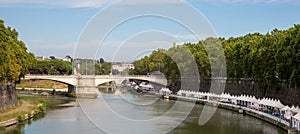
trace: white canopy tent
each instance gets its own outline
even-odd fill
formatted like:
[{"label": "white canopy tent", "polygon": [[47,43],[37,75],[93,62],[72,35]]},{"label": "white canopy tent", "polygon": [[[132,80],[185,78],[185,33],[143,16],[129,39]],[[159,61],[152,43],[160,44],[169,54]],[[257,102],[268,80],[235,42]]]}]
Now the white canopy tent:
[{"label": "white canopy tent", "polygon": [[231,102],[232,96],[228,93],[222,93],[220,96],[220,101],[223,102]]},{"label": "white canopy tent", "polygon": [[258,100],[253,96],[246,95],[242,95],[236,98],[238,102],[238,104],[245,106],[248,106],[246,107],[251,106],[255,106],[253,105],[257,106],[259,105],[255,103],[258,103]]},{"label": "white canopy tent", "polygon": [[290,120],[293,115],[293,114],[290,107],[288,106],[283,107],[285,108],[280,109],[281,113],[284,117],[286,119]]},{"label": "white canopy tent", "polygon": [[292,107],[290,110],[291,110],[293,114],[297,114],[300,110],[298,106],[297,107],[293,106]]},{"label": "white canopy tent", "polygon": [[159,92],[159,94],[164,95],[168,95],[172,94],[172,91],[168,89],[170,88],[161,88]]},{"label": "white canopy tent", "polygon": [[273,104],[273,107],[275,107],[279,109],[281,109],[285,107],[280,101],[281,100],[275,100]]},{"label": "white canopy tent", "polygon": [[279,117],[281,117],[281,112],[280,110],[285,107],[282,103],[278,100],[267,98],[262,98],[264,99],[260,100],[258,104],[259,104],[260,108],[261,109],[265,111],[270,112],[270,113],[275,115]]},{"label": "white canopy tent", "polygon": [[139,84],[139,88],[140,87],[143,89],[149,89],[147,90],[152,89],[153,89],[153,86],[149,83],[143,82]]},{"label": "white canopy tent", "polygon": [[292,117],[292,127],[299,131],[300,131],[300,113],[297,113],[296,115]]},{"label": "white canopy tent", "polygon": [[131,83],[132,86],[135,86],[136,84],[133,80]]}]

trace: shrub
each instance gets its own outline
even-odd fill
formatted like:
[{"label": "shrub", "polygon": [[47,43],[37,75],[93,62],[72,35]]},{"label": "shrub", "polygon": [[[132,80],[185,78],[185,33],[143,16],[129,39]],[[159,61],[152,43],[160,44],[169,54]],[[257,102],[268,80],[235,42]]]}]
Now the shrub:
[{"label": "shrub", "polygon": [[7,128],[5,126],[0,126],[0,131],[3,131]]},{"label": "shrub", "polygon": [[38,90],[38,92],[40,95],[43,91],[44,90]]},{"label": "shrub", "polygon": [[25,115],[21,114],[22,115],[18,115],[17,118],[18,122],[23,122],[25,119]]},{"label": "shrub", "polygon": [[31,118],[32,114],[33,113],[29,112],[27,114],[28,118]]}]

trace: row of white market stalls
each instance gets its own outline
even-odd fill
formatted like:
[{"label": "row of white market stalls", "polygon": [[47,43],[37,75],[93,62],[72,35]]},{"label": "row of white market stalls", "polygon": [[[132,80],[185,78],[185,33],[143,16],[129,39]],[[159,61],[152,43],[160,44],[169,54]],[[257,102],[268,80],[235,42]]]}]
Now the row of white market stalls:
[{"label": "row of white market stalls", "polygon": [[297,113],[297,114],[292,117],[292,127],[296,129],[298,131],[300,131],[300,112]]},{"label": "row of white market stalls", "polygon": [[152,89],[153,89],[153,87],[150,83],[142,82],[138,85],[134,82],[130,82],[128,85],[128,86],[132,86],[136,89],[139,89],[148,91]]},{"label": "row of white market stalls", "polygon": [[154,88],[153,87],[152,84],[144,82],[141,82],[139,85],[139,87],[145,90],[149,90]]},{"label": "row of white market stalls", "polygon": [[172,94],[172,91],[169,90],[169,88],[162,88],[159,90],[159,94],[164,96],[168,96]]},{"label": "row of white market stalls", "polygon": [[219,95],[217,94],[205,92],[192,91],[184,90],[179,90],[176,95],[182,96],[199,98],[200,99],[206,99],[212,101],[217,101],[226,103],[230,103],[236,105],[242,106],[268,113],[279,118],[284,119],[291,122],[292,127],[298,129],[296,130],[300,131],[300,110],[298,106],[297,107],[293,106],[291,107],[283,105],[279,100],[267,98],[258,99],[254,96],[246,95],[235,96],[228,93],[223,93]]},{"label": "row of white market stalls", "polygon": [[300,109],[297,105],[297,107],[293,106],[292,107],[286,106],[282,109],[281,108],[282,114],[283,112],[285,118],[291,120],[291,124],[292,128],[295,128],[296,130],[300,131]]}]

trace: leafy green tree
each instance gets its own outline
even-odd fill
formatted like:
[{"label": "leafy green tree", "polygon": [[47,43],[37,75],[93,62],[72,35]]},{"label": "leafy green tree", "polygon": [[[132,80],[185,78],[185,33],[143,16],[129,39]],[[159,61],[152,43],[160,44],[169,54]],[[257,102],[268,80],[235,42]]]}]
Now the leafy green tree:
[{"label": "leafy green tree", "polygon": [[23,78],[26,73],[28,68],[32,66],[35,62],[35,59],[33,54],[28,52],[26,47],[24,43],[18,39],[18,33],[16,30],[9,27],[5,27],[4,22],[3,20],[0,20],[0,80],[2,83],[9,82],[18,82],[22,76]]},{"label": "leafy green tree", "polygon": [[111,72],[112,64],[108,62],[104,62],[101,67],[100,69],[101,71],[100,75],[109,75]]},{"label": "leafy green tree", "polygon": [[[112,64],[108,62],[104,62],[101,64],[95,64],[95,74],[98,75],[109,75],[111,72]],[[113,70],[112,70],[113,72],[115,71]]]},{"label": "leafy green tree", "polygon": [[51,60],[55,60],[56,59],[55,56],[51,56],[49,57]]},{"label": "leafy green tree", "polygon": [[[174,82],[180,80],[179,76],[180,76],[179,68],[184,70],[189,68],[190,61],[180,62],[177,61],[183,61],[186,54],[181,51],[185,46],[189,50],[195,60],[196,61],[201,78],[210,77],[218,77],[218,75],[224,76],[227,72],[227,78],[234,79],[238,84],[241,79],[247,79],[252,80],[259,84],[263,91],[272,90],[277,82],[283,82],[286,86],[291,87],[299,88],[300,84],[300,38],[300,25],[296,24],[294,27],[284,30],[280,30],[276,29],[264,35],[259,33],[248,34],[244,36],[236,37],[231,37],[227,39],[221,38],[208,38],[195,44],[187,43],[182,46],[173,47],[167,50],[159,49],[152,52],[152,54],[134,62],[135,70],[130,70],[130,74],[143,75],[156,71],[160,71],[165,74],[168,79]],[[226,57],[222,57],[222,51],[220,48],[215,46],[221,43]],[[218,64],[222,60],[226,61],[226,70],[222,66]],[[213,72],[217,72],[214,75]]]},{"label": "leafy green tree", "polygon": [[72,63],[64,61],[58,60],[45,60],[43,61],[37,61],[35,65],[30,68],[29,71],[32,74],[38,74],[61,75],[68,75],[72,74]]},{"label": "leafy green tree", "polygon": [[103,58],[100,58],[99,63],[102,64],[105,62]]}]

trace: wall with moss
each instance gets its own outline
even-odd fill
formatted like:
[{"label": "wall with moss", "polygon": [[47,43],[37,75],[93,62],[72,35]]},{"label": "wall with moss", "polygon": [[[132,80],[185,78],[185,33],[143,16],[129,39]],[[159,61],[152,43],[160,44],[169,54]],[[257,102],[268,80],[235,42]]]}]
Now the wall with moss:
[{"label": "wall with moss", "polygon": [[8,83],[4,84],[0,84],[0,110],[1,110],[14,106],[17,102],[17,98],[16,94],[15,85],[14,83]]}]

